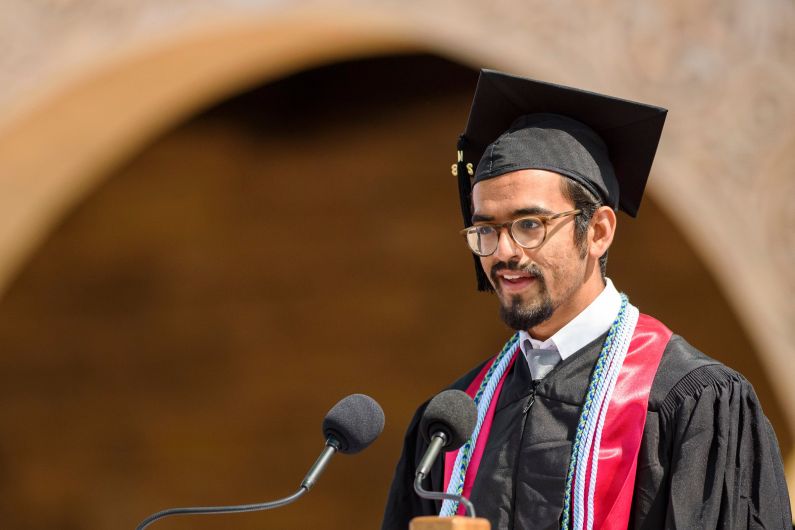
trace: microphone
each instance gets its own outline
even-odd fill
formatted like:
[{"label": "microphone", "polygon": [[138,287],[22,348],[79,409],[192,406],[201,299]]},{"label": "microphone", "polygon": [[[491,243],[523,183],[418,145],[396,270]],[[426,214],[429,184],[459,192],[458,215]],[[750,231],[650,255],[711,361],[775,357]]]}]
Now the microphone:
[{"label": "microphone", "polygon": [[326,446],[320,456],[310,469],[301,484],[307,491],[311,489],[335,452],[340,452],[344,454],[355,454],[369,446],[383,431],[385,420],[383,410],[375,400],[364,394],[353,394],[341,400],[329,410],[323,421],[322,428],[323,434],[326,439]]},{"label": "microphone", "polygon": [[231,513],[251,512],[272,509],[292,503],[313,487],[335,453],[355,454],[369,446],[383,431],[385,420],[383,410],[375,400],[363,394],[353,394],[344,398],[331,408],[323,420],[323,433],[326,440],[325,447],[302,481],[298,491],[287,497],[272,502],[225,506],[190,507],[166,509],[151,515],[145,519],[135,529],[142,530],[152,523],[159,519],[175,515]]},{"label": "microphone", "polygon": [[461,495],[427,491],[422,486],[422,482],[429,472],[434,462],[442,450],[449,451],[458,449],[471,437],[477,421],[477,409],[473,401],[465,392],[458,390],[446,390],[434,397],[428,405],[420,421],[421,434],[429,446],[420,462],[415,475],[414,487],[415,491],[420,497],[433,500],[441,500],[448,499],[462,503],[470,517],[476,517],[474,507],[470,501]]}]

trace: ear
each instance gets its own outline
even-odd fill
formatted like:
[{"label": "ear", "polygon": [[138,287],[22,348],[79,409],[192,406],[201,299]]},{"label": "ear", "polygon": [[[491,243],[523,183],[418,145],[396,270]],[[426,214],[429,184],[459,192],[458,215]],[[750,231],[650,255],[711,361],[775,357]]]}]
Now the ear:
[{"label": "ear", "polygon": [[589,253],[593,258],[598,260],[609,248],[612,243],[615,233],[617,222],[616,214],[610,207],[602,206],[595,211],[589,226]]}]

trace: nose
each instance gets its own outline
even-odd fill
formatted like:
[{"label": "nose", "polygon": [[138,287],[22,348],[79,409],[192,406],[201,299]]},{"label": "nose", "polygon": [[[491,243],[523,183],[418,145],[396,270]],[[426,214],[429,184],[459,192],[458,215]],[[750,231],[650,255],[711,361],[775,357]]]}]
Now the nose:
[{"label": "nose", "polygon": [[508,227],[502,227],[499,232],[498,239],[498,245],[493,255],[497,259],[506,263],[514,259],[521,257],[522,252],[522,248],[513,240]]}]

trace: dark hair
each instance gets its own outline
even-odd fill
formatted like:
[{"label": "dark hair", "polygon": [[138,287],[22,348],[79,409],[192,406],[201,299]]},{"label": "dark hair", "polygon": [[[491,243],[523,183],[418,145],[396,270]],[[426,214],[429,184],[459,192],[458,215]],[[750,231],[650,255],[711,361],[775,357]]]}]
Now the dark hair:
[{"label": "dark hair", "polygon": [[[602,204],[598,198],[580,183],[568,177],[561,178],[561,191],[566,198],[572,201],[575,209],[580,209],[581,213],[575,217],[575,222],[574,237],[575,243],[581,247],[582,258],[586,251],[585,240],[588,228],[591,220],[595,212]],[[608,253],[607,249],[599,259],[599,264],[602,278],[605,278]]]}]

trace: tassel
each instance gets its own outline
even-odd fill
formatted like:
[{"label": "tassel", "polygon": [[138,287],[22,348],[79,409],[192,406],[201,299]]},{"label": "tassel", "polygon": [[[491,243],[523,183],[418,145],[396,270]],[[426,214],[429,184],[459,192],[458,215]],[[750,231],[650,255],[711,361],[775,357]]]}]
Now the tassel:
[{"label": "tassel", "polygon": [[[461,211],[465,228],[470,226],[472,214],[471,209],[471,179],[474,175],[473,163],[466,163],[464,153],[466,145],[466,139],[462,134],[459,138],[457,146],[458,155],[456,164],[454,166],[454,174],[457,176]],[[479,257],[473,254],[473,257],[478,291],[485,292],[493,292],[494,290],[487,276],[480,263]]]},{"label": "tassel", "polygon": [[457,177],[461,211],[465,228],[470,226],[472,213],[470,208],[471,196],[471,182],[469,173],[468,173],[464,159],[464,148],[466,144],[465,136],[460,135],[457,145],[457,160],[454,173]]}]

